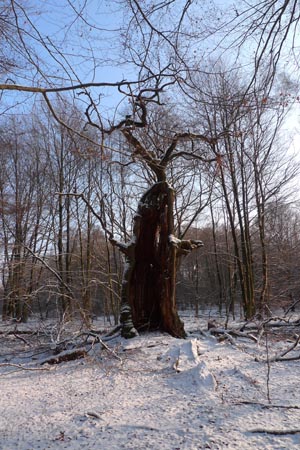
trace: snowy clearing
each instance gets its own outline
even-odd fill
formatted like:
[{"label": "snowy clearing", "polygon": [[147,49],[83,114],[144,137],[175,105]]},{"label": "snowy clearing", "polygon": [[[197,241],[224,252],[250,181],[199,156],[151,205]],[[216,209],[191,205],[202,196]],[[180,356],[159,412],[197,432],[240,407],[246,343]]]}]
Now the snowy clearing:
[{"label": "snowy clearing", "polygon": [[[41,365],[41,361],[51,353],[39,336],[16,335],[7,333],[15,326],[1,325],[1,333],[0,360],[1,400],[0,405],[0,450],[73,449],[151,449],[155,450],[238,449],[300,449],[300,407],[299,360],[266,363],[266,341],[264,337],[257,343],[249,339],[240,338],[223,341],[207,332],[207,319],[184,318],[189,337],[185,340],[176,339],[164,334],[156,333],[146,334],[127,341],[118,337],[107,342],[108,350],[98,343],[89,348],[87,357],[54,365],[47,364]],[[275,353],[282,352],[296,340],[292,335],[279,338],[268,333],[269,360]]]}]

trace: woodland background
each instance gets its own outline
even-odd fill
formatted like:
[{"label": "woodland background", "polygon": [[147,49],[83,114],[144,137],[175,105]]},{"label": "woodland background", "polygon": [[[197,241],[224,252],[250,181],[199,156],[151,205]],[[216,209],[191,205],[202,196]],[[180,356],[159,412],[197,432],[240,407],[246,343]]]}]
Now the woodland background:
[{"label": "woodland background", "polygon": [[[133,151],[120,130],[141,112],[136,110],[136,97],[142,93],[147,94],[147,127],[134,130],[139,140],[159,156],[162,147],[170,145],[175,134],[186,133],[190,139],[178,143],[182,158],[172,160],[167,170],[168,180],[177,193],[174,208],[176,237],[203,240],[204,246],[182,260],[177,280],[177,303],[181,310],[192,308],[196,312],[213,305],[229,314],[264,314],[274,307],[287,308],[300,298],[299,244],[300,240],[299,185],[299,159],[296,155],[299,108],[297,63],[299,8],[296,1],[261,1],[247,7],[244,1],[237,11],[234,2],[224,6],[207,2],[109,2],[65,2],[66,12],[62,14],[57,2],[6,1],[0,6],[1,41],[0,190],[0,304],[3,319],[12,318],[24,322],[34,313],[43,318],[79,316],[88,324],[95,315],[103,314],[117,324],[119,320],[123,258],[110,239],[112,235],[126,243],[131,237],[133,217],[142,194],[155,180],[144,159]],[[206,136],[217,136],[216,142],[195,141],[191,138],[196,132]],[[61,13],[61,23],[54,23],[55,15]]]}]

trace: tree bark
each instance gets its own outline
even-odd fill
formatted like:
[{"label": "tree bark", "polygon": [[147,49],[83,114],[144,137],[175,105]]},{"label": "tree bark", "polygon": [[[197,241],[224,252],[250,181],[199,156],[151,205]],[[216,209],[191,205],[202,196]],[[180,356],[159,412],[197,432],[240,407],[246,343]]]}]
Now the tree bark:
[{"label": "tree bark", "polygon": [[126,257],[126,267],[124,273],[122,295],[121,319],[123,336],[130,337],[135,334],[135,330],[159,330],[167,332],[175,337],[182,338],[186,336],[183,324],[178,315],[175,296],[177,267],[180,256],[188,253],[193,249],[202,245],[201,241],[183,241],[174,237],[173,207],[174,191],[164,180],[155,184],[144,194],[139,203],[137,212],[134,218],[133,236],[131,242],[126,246],[120,247]]}]

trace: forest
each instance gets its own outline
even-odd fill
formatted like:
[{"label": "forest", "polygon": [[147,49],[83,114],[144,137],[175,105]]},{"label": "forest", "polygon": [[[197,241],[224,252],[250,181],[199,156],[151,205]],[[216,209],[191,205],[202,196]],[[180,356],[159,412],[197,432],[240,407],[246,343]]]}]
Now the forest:
[{"label": "forest", "polygon": [[75,450],[149,449],[154,450],[299,449],[300,391],[299,382],[300,346],[300,289],[299,106],[300,0],[70,0],[4,0],[0,2],[0,364],[1,395],[0,410],[0,450],[66,449]]},{"label": "forest", "polygon": [[80,318],[88,327],[94,317],[102,315],[116,325],[121,321],[123,335],[136,335],[137,330],[163,330],[178,338],[186,334],[176,309],[198,312],[212,306],[228,316],[250,318],[271,315],[274,308],[287,309],[299,300],[299,223],[298,92],[299,6],[296,1],[266,1],[223,5],[194,1],[151,2],[147,1],[66,2],[63,15],[57,2],[11,1],[3,1],[0,12],[1,30],[0,202],[1,298],[2,319],[26,322],[32,316],[62,320]]}]

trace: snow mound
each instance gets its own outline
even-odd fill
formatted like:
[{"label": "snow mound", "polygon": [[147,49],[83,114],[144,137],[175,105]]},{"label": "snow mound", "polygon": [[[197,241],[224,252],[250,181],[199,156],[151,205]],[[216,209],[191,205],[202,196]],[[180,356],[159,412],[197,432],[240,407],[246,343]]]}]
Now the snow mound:
[{"label": "snow mound", "polygon": [[180,390],[183,392],[188,393],[199,391],[214,392],[216,389],[216,381],[214,377],[210,371],[209,371],[204,361],[195,366],[182,372],[176,373],[174,377],[168,381],[172,388]]},{"label": "snow mound", "polygon": [[216,382],[214,377],[208,369],[204,361],[202,361],[200,356],[203,351],[200,343],[196,338],[189,341],[180,341],[173,345],[160,359],[170,363],[171,367],[176,371],[176,375],[171,379],[169,380],[170,384],[173,388],[188,391],[201,389],[202,390],[214,391],[216,388]]},{"label": "snow mound", "polygon": [[197,339],[193,339],[188,341],[177,340],[175,344],[171,346],[167,352],[159,358],[162,360],[170,363],[170,364],[177,372],[181,372],[189,369],[196,366],[200,363],[200,359],[201,349],[200,343]]}]

